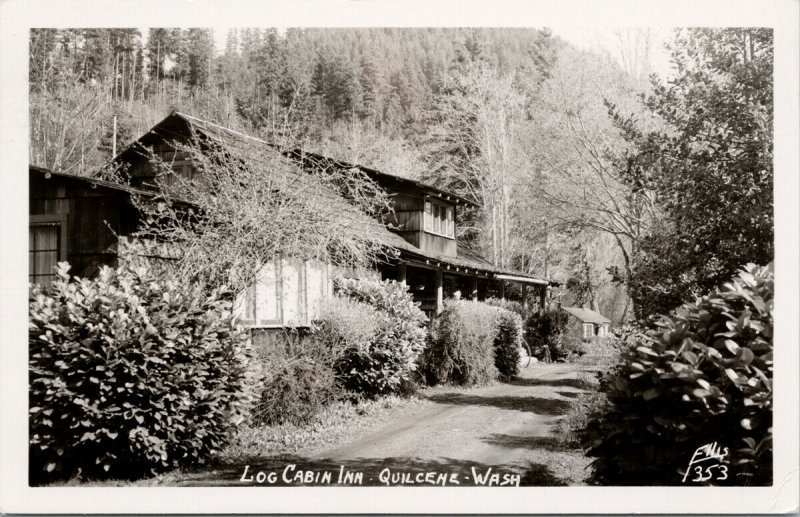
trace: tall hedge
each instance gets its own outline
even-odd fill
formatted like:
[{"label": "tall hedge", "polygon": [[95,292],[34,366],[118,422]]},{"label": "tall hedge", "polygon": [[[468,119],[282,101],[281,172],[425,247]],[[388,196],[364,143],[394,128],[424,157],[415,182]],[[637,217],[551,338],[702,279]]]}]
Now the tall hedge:
[{"label": "tall hedge", "polygon": [[498,378],[508,380],[517,376],[522,332],[521,318],[515,313],[503,308],[472,300],[449,300],[441,313],[434,318],[430,327],[429,342],[422,359],[421,370],[428,384],[449,383],[463,385],[476,385],[485,384]]},{"label": "tall hedge", "polygon": [[419,357],[425,346],[427,317],[414,301],[406,286],[395,281],[381,281],[365,279],[338,279],[335,283],[338,298],[350,301],[327,305],[327,320],[318,322],[317,335],[332,341],[344,343],[344,349],[334,366],[343,385],[348,390],[371,396],[375,396],[404,391],[410,385],[412,373],[417,370]]},{"label": "tall hedge", "polygon": [[429,342],[423,356],[423,370],[426,380],[430,384],[449,383],[461,385],[482,385],[498,378],[498,373],[494,359],[494,342],[497,336],[496,319],[500,309],[480,302],[467,300],[452,300],[447,302],[442,312],[433,319],[430,329]]},{"label": "tall hedge", "polygon": [[772,264],[764,267],[749,265],[720,289],[661,318],[656,329],[635,335],[627,340],[634,345],[624,353],[621,365],[603,379],[602,385],[610,403],[593,414],[583,437],[593,461],[593,478],[596,483],[614,485],[680,485],[694,451],[705,444],[715,443],[729,452],[724,461],[728,472],[727,479],[718,479],[721,475],[707,481],[712,484],[767,485],[772,483],[772,403],[774,274]]},{"label": "tall hedge", "polygon": [[32,286],[29,307],[30,443],[31,481],[35,483],[79,474],[90,477],[132,477],[155,471],[201,463],[224,445],[237,412],[243,377],[244,337],[233,330],[230,297],[223,289],[207,293],[198,287],[175,284],[169,276],[144,267],[122,265],[116,270],[104,266],[94,279],[70,278],[67,263],[59,263],[57,280],[47,289]]},{"label": "tall hedge", "polygon": [[568,315],[565,310],[559,309],[547,309],[531,313],[525,323],[526,340],[532,349],[532,353],[539,359],[550,360],[559,360],[564,358],[569,354],[564,344],[564,335],[568,325]]},{"label": "tall hedge", "polygon": [[505,381],[514,379],[519,375],[520,352],[522,345],[522,318],[515,312],[501,308],[496,313],[495,325],[497,334],[494,341],[495,363],[500,379]]}]

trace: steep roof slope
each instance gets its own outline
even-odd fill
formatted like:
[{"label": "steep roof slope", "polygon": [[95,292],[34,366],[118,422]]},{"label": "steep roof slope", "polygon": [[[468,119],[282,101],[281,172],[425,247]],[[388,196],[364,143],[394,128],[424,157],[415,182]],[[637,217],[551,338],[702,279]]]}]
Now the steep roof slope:
[{"label": "steep roof slope", "polygon": [[604,316],[590,309],[573,307],[563,307],[563,309],[585,323],[606,324],[610,323],[610,320]]},{"label": "steep roof slope", "polygon": [[[352,224],[360,224],[371,237],[388,248],[387,253],[388,257],[401,255],[455,268],[470,269],[486,273],[512,275],[539,283],[557,285],[558,283],[521,272],[496,266],[475,252],[458,245],[458,256],[444,256],[424,251],[389,230],[380,222],[366,215],[331,189],[324,201],[341,209],[342,217]],[[180,112],[174,111],[119,154],[114,161],[122,162],[140,157],[143,150],[161,140],[185,138],[193,130],[212,141],[218,142],[230,149],[244,152],[251,146],[268,146],[272,151],[281,152],[278,147],[266,141]],[[283,153],[293,160],[312,160],[323,166],[331,166],[346,170],[357,169],[381,186],[385,186],[387,181],[411,183],[425,192],[438,197],[477,207],[476,203],[428,184],[379,171],[358,165],[354,165],[319,155],[298,150]],[[303,178],[303,174],[293,171],[291,184],[300,185],[309,180]]]}]

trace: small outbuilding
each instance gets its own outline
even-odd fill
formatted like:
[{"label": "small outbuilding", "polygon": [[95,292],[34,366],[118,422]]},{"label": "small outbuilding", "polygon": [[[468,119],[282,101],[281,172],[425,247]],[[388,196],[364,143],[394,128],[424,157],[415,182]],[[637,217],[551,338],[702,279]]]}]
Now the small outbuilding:
[{"label": "small outbuilding", "polygon": [[581,340],[585,342],[593,342],[604,339],[608,334],[610,326],[610,320],[598,312],[586,308],[568,307],[563,307],[563,310],[569,314],[568,331],[576,341]]}]

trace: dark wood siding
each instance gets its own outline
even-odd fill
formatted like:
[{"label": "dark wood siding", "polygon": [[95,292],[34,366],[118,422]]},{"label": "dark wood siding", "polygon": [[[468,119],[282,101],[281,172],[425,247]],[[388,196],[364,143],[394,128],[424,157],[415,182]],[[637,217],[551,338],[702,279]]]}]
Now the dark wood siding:
[{"label": "dark wood siding", "polygon": [[415,246],[419,246],[420,240],[420,234],[422,230],[422,220],[423,198],[401,193],[392,196],[392,204],[394,211],[393,217],[387,221],[392,225],[394,231],[400,235],[407,241]]},{"label": "dark wood siding", "polygon": [[456,240],[426,232],[420,232],[420,243],[418,246],[425,252],[436,253],[434,254],[445,256],[457,256]]},{"label": "dark wood siding", "polygon": [[130,204],[129,193],[99,186],[93,188],[91,183],[82,180],[55,175],[48,179],[42,174],[30,174],[30,203],[29,212],[31,216],[49,216],[58,217],[66,226],[65,237],[66,259],[72,266],[71,273],[82,276],[92,276],[101,265],[112,265],[116,262],[117,235],[128,235],[135,231],[138,220],[138,211]]},{"label": "dark wood siding", "polygon": [[[165,184],[163,178],[157,185],[156,178],[157,171],[147,155],[131,153],[128,157],[128,165],[127,172],[130,177],[130,183],[133,188],[150,189],[161,187],[169,187],[168,177]],[[193,170],[185,152],[176,152],[172,144],[165,141],[160,141],[153,144],[151,148],[154,154],[158,155],[167,164],[171,164],[175,172],[187,179],[193,179]],[[184,138],[182,142],[188,140]]]},{"label": "dark wood siding", "polygon": [[[390,223],[397,229],[393,230],[400,235],[408,242],[424,251],[443,256],[457,256],[456,239],[433,234],[424,230],[424,208],[425,198],[420,192],[415,195],[407,193],[396,193],[392,196],[394,215],[386,221]],[[447,204],[454,207],[454,213],[457,209],[455,205]]]}]

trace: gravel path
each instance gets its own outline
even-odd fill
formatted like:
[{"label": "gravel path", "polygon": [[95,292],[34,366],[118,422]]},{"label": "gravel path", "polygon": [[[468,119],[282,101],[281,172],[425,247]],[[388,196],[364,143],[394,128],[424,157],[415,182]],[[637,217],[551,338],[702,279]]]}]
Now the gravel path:
[{"label": "gravel path", "polygon": [[512,382],[471,389],[448,387],[428,388],[421,393],[430,402],[391,418],[388,422],[341,446],[287,456],[256,458],[249,464],[232,466],[198,475],[190,475],[177,484],[200,485],[280,486],[337,485],[407,486],[432,485],[462,486],[549,485],[581,484],[588,460],[578,451],[563,449],[554,438],[556,424],[568,409],[570,401],[586,389],[580,375],[593,372],[589,366],[571,364],[534,364],[522,369],[520,378]]}]

